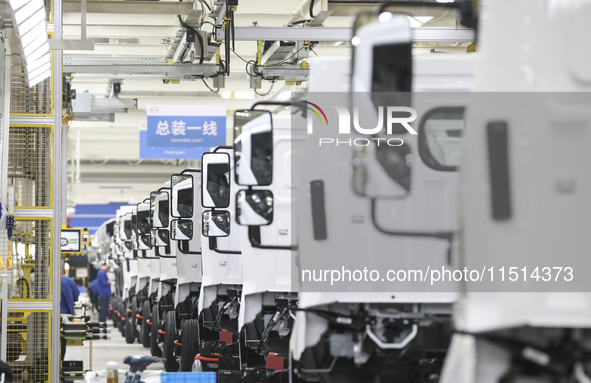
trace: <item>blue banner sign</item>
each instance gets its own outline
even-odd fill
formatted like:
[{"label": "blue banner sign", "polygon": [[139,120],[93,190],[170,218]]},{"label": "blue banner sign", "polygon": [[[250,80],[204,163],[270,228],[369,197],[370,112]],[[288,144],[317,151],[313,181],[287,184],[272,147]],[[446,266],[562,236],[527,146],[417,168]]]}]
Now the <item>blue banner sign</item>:
[{"label": "blue banner sign", "polygon": [[227,110],[225,106],[181,105],[147,105],[147,129],[148,147],[164,147],[187,148],[194,147],[209,148],[226,144],[226,124]]},{"label": "blue banner sign", "polygon": [[140,134],[139,140],[140,144],[140,159],[200,159],[203,153],[209,152],[211,148],[203,147],[152,147],[148,145],[148,134],[147,121],[142,121],[140,124],[139,134]]}]

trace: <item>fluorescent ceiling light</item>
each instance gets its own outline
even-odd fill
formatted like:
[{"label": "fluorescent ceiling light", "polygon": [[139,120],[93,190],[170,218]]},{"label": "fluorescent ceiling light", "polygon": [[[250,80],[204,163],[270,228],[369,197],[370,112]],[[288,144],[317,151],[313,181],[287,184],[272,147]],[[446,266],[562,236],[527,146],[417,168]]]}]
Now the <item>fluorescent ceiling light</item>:
[{"label": "fluorescent ceiling light", "polygon": [[32,52],[29,56],[25,56],[25,61],[28,62],[33,62],[37,60],[41,57],[49,52],[49,45],[46,41],[43,45],[36,50]]},{"label": "fluorescent ceiling light", "polygon": [[51,70],[49,70],[41,74],[35,78],[29,79],[29,87],[32,87],[36,85],[40,82],[44,80],[50,76],[51,72]]},{"label": "fluorescent ceiling light", "polygon": [[247,91],[223,91],[222,94],[222,98],[227,99],[254,99],[254,91],[249,90]]},{"label": "fluorescent ceiling light", "polygon": [[234,98],[237,99],[254,99],[254,91],[250,90],[246,91],[235,91],[234,94]]},{"label": "fluorescent ceiling light", "polygon": [[436,0],[437,2],[444,3],[450,3],[455,1],[453,0]]},{"label": "fluorescent ceiling light", "polygon": [[10,5],[11,9],[16,10],[18,9],[27,3],[30,0],[9,0],[9,7]]},{"label": "fluorescent ceiling light", "polygon": [[51,65],[48,61],[48,63],[44,64],[38,68],[34,70],[29,70],[28,73],[28,77],[31,78],[35,78],[41,74],[49,70],[51,70]]},{"label": "fluorescent ceiling light", "polygon": [[14,16],[17,26],[33,15],[41,8],[45,7],[41,0],[32,0],[29,2],[17,11],[16,11]]},{"label": "fluorescent ceiling light", "polygon": [[40,37],[36,38],[38,39],[33,40],[33,42],[25,46],[24,47],[21,43],[22,51],[27,59],[29,61],[28,57],[32,55],[32,53],[36,51],[45,43],[47,43],[48,42]]},{"label": "fluorescent ceiling light", "polygon": [[434,18],[430,16],[415,16],[414,18],[421,22],[422,24],[426,23],[432,19]]},{"label": "fluorescent ceiling light", "polygon": [[27,71],[32,71],[36,69],[42,65],[50,62],[51,56],[48,52],[47,54],[38,59],[34,61],[30,61],[26,63]]},{"label": "fluorescent ceiling light", "polygon": [[51,56],[48,42],[45,4],[43,0],[8,0],[11,11],[13,22],[15,26],[21,49],[21,54],[26,72],[26,78],[30,88],[51,75]]},{"label": "fluorescent ceiling light", "polygon": [[410,23],[411,28],[417,28],[421,27],[423,23],[416,19],[416,18],[409,16],[407,16],[408,19]]},{"label": "fluorescent ceiling light", "polygon": [[275,98],[279,101],[288,101],[291,97],[291,92],[289,91],[284,91],[282,92]]},{"label": "fluorescent ceiling light", "polygon": [[38,10],[35,14],[21,24],[17,26],[19,36],[22,36],[28,32],[38,24],[46,21],[45,11],[43,8]]},{"label": "fluorescent ceiling light", "polygon": [[43,35],[46,35],[47,31],[46,30],[46,26],[45,22],[41,22],[27,33],[21,36],[21,46],[25,47],[37,40],[43,41]]}]

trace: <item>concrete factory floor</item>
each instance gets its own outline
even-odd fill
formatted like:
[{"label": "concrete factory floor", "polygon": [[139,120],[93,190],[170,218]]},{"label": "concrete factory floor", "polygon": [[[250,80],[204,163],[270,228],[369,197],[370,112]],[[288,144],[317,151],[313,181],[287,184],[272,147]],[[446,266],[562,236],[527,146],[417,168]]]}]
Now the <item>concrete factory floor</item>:
[{"label": "concrete factory floor", "polygon": [[[110,339],[92,340],[92,371],[104,370],[107,362],[112,361],[119,363],[119,369],[128,370],[129,366],[123,363],[123,358],[128,355],[150,355],[150,350],[138,343],[128,344],[117,328],[113,327],[112,321],[109,320],[108,323],[111,330]],[[68,346],[64,360],[84,360],[84,369],[89,370],[90,368],[89,350],[90,346],[90,341],[85,341],[85,344],[81,347]],[[164,367],[162,361],[148,366],[147,370],[160,370],[164,371]],[[93,322],[97,319],[93,316]]]}]

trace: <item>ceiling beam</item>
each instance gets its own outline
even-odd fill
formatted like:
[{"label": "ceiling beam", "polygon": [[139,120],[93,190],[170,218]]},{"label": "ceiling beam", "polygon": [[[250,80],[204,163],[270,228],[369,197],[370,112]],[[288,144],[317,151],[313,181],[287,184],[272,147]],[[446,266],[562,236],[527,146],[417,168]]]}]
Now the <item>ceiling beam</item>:
[{"label": "ceiling beam", "polygon": [[[265,40],[271,37],[276,40],[291,41],[350,41],[352,37],[352,28],[335,28],[313,27],[298,28],[282,27],[277,28],[267,27],[235,27],[235,39],[241,41],[252,41]],[[470,42],[475,41],[475,34],[474,30],[468,29],[434,28],[415,28],[413,31],[413,41],[437,41]],[[223,30],[219,29],[217,39],[224,40]]]},{"label": "ceiling beam", "polygon": [[[87,1],[87,13],[103,13],[126,14],[186,14],[193,9],[193,2],[179,2],[157,1]],[[63,12],[80,12],[80,7],[81,3],[78,1],[65,1],[63,4]]]}]

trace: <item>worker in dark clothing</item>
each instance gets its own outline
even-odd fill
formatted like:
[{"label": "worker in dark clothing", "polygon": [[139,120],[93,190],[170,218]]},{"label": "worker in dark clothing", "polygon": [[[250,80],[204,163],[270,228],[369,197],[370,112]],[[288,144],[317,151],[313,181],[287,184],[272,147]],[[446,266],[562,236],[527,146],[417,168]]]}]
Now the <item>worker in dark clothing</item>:
[{"label": "worker in dark clothing", "polygon": [[99,306],[98,285],[98,278],[96,278],[89,284],[89,288],[88,291],[91,303],[92,303],[93,309],[98,315]]},{"label": "worker in dark clothing", "polygon": [[[62,264],[61,269],[61,289],[60,310],[61,314],[70,315],[75,315],[74,306],[74,302],[78,301],[80,293],[77,285],[71,278],[66,275],[66,271],[65,264]],[[61,343],[61,360],[63,361],[65,355],[66,349],[66,340],[62,338]]]},{"label": "worker in dark clothing", "polygon": [[101,267],[97,274],[98,285],[99,305],[99,322],[106,322],[109,308],[111,292],[111,282],[114,281],[114,278],[108,278],[107,273],[109,269],[108,264],[104,263]]},{"label": "worker in dark clothing", "polygon": [[75,315],[74,306],[74,302],[78,301],[80,293],[77,284],[69,277],[65,275],[66,271],[65,266],[62,266],[61,283],[61,291],[60,310],[61,314]]}]

